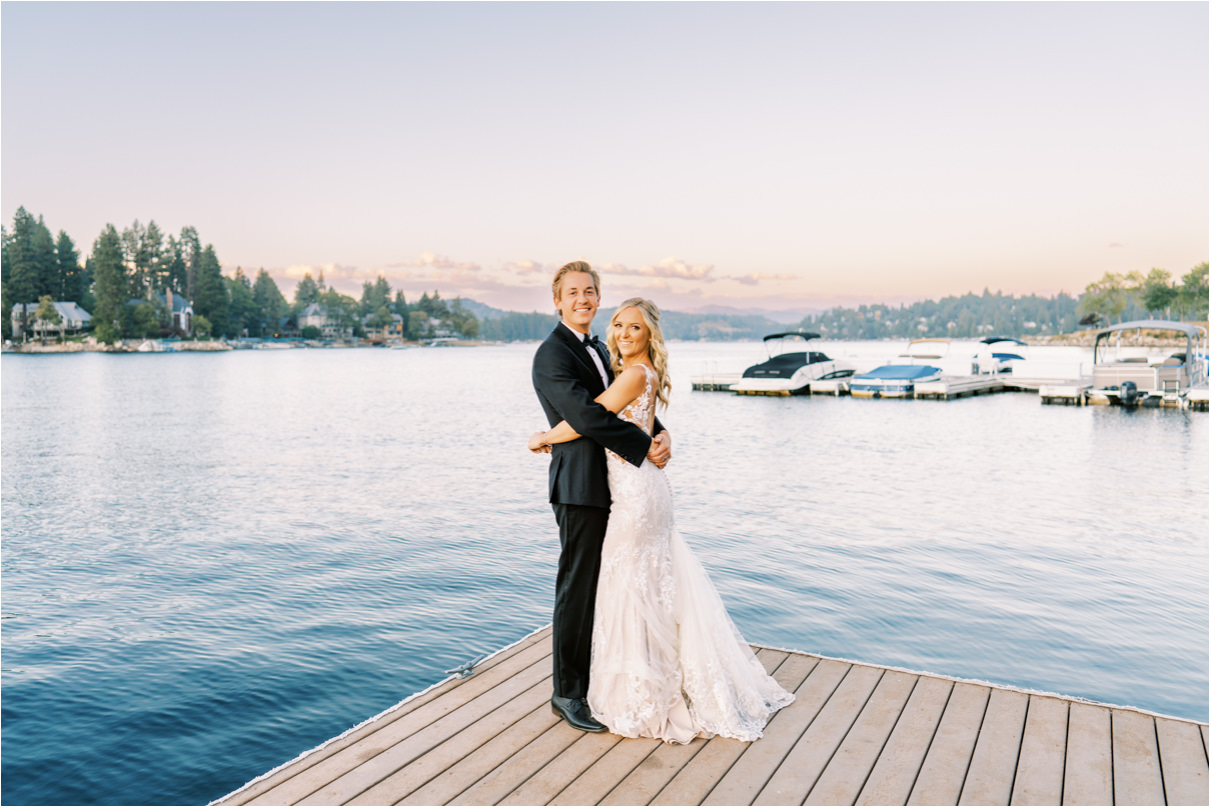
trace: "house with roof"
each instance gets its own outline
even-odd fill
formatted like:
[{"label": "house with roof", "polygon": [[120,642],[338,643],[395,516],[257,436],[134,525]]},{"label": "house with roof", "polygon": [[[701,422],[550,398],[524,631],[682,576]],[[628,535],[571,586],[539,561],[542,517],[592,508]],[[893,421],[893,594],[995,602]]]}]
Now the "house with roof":
[{"label": "house with roof", "polygon": [[56,324],[36,319],[35,315],[40,303],[14,304],[11,314],[12,333],[14,338],[25,335],[22,328],[23,320],[31,336],[44,335],[48,332],[69,333],[77,333],[90,327],[92,316],[74,301],[57,301],[53,304],[60,317],[60,323]]},{"label": "house with roof", "polygon": [[161,328],[173,334],[187,337],[193,335],[193,326],[194,312],[191,305],[185,297],[169,289],[162,292],[149,294],[147,299],[133,298],[125,304],[133,307],[145,304],[150,304],[155,307]]},{"label": "house with roof", "polygon": [[193,332],[193,322],[194,312],[191,305],[184,296],[173,293],[170,288],[163,293],[154,295],[158,302],[163,302],[170,321],[170,327],[174,333],[178,333],[184,336],[190,336]]},{"label": "house with roof", "polygon": [[339,339],[352,337],[352,328],[342,325],[341,317],[330,312],[326,306],[318,303],[310,303],[299,315],[297,320],[300,331],[310,326],[314,326],[320,330],[323,339]]},{"label": "house with roof", "polygon": [[397,339],[402,339],[404,335],[404,318],[398,314],[390,313],[391,323],[381,326],[371,326],[370,322],[375,319],[375,315],[367,315],[362,318],[363,330],[370,341]]}]

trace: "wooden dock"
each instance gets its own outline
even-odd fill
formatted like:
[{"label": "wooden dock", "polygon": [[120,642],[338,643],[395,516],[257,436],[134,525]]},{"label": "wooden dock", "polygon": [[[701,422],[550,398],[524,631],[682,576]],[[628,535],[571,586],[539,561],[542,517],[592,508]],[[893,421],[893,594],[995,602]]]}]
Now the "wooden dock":
[{"label": "wooden dock", "polygon": [[949,400],[957,398],[1001,392],[1006,389],[1001,375],[979,375],[977,376],[945,376],[935,381],[916,383],[913,398],[920,399]]},{"label": "wooden dock", "polygon": [[742,380],[742,373],[708,373],[690,377],[692,390],[709,391],[718,391],[731,392],[731,385],[738,383]]},{"label": "wooden dock", "polygon": [[1208,805],[1207,725],[1083,701],[755,646],[760,660],[782,685],[796,692],[797,700],[774,716],[761,740],[750,743],[718,738],[677,745],[574,731],[549,711],[551,660],[549,626],[481,662],[469,678],[449,678],[215,802],[222,805],[348,804],[701,805],[875,804]]}]

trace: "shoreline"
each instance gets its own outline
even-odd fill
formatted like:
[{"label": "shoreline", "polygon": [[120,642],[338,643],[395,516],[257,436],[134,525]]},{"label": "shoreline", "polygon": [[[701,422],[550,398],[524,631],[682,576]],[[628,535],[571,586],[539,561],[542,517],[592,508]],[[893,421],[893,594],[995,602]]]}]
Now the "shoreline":
[{"label": "shoreline", "polygon": [[[5,343],[1,352],[7,354],[116,353],[218,352],[238,350],[337,349],[372,348],[381,349],[443,347],[478,347],[508,343],[474,339],[441,341],[437,343],[422,341],[401,341],[389,343],[308,341],[286,342],[260,340],[253,342],[243,339],[182,340],[167,341],[155,339],[125,339],[108,346],[90,337],[82,341]],[[1092,347],[1099,328],[1063,334],[1028,336],[1021,338],[1028,346],[1053,347]],[[1139,334],[1124,331],[1121,344],[1126,347],[1165,348],[1186,346],[1186,340],[1170,332],[1145,329]],[[157,350],[140,351],[139,347],[147,342],[157,343],[165,347]],[[888,338],[876,341],[893,343],[902,342],[904,338]],[[1208,322],[1191,323],[1206,329]],[[975,342],[975,337],[953,340]],[[849,342],[855,340],[823,340]],[[684,340],[698,342],[703,340]]]}]

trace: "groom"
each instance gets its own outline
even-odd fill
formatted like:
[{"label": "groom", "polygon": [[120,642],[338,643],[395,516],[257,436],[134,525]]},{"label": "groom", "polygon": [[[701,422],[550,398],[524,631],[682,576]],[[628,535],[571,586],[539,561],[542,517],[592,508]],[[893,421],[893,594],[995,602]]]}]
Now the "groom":
[{"label": "groom", "polygon": [[550,499],[559,528],[561,545],[552,624],[554,673],[553,711],[575,728],[593,733],[606,728],[592,717],[587,702],[593,620],[602,545],[609,515],[610,496],[604,447],[639,467],[646,456],[662,468],[671,456],[671,440],[657,419],[654,439],[594,401],[613,380],[608,353],[588,331],[599,304],[599,276],[587,262],[573,261],[558,270],[551,286],[561,322],[538,348],[533,363],[532,382],[552,428],[564,419],[583,437],[553,446],[549,472]]}]

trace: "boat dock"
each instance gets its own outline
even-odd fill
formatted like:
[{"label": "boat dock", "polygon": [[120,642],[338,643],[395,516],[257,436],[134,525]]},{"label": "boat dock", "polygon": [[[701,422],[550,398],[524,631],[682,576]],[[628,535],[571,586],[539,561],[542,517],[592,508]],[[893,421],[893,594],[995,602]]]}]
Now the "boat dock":
[{"label": "boat dock", "polygon": [[550,628],[544,628],[477,664],[472,675],[445,680],[216,801],[218,805],[354,804],[695,805],[873,804],[1208,805],[1208,725],[1080,700],[758,646],[758,659],[797,699],[772,718],[762,739],[749,744],[719,737],[678,745],[575,731],[551,714]]},{"label": "boat dock", "polygon": [[[902,398],[945,400],[1005,392],[1025,392],[1038,394],[1042,404],[1105,405],[1112,403],[1110,399],[1094,390],[1092,377],[1072,379],[1052,379],[1016,377],[1006,374],[967,376],[944,376],[934,381],[916,383],[914,392]],[[792,394],[783,390],[766,390],[732,391],[730,387],[741,379],[740,374],[707,374],[690,377],[693,391],[737,392],[746,395],[762,395],[785,396]],[[1206,387],[1195,387],[1183,394],[1169,393],[1156,400],[1156,406],[1208,411],[1208,393]],[[841,396],[849,394],[849,380],[844,378],[813,381],[802,390],[804,394]]]}]

